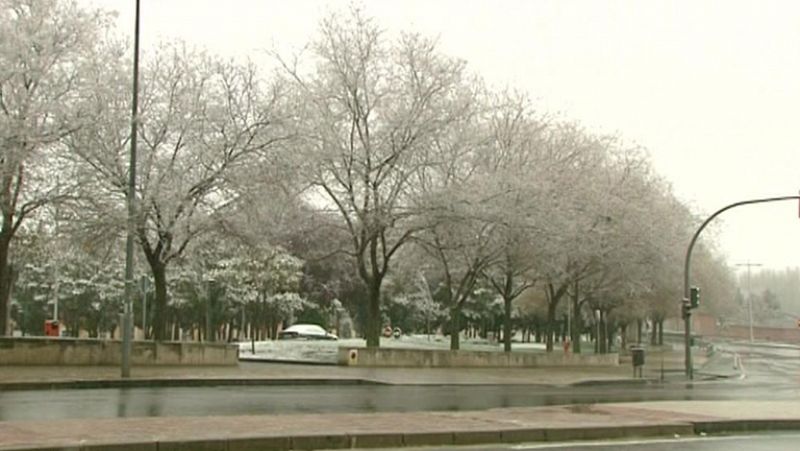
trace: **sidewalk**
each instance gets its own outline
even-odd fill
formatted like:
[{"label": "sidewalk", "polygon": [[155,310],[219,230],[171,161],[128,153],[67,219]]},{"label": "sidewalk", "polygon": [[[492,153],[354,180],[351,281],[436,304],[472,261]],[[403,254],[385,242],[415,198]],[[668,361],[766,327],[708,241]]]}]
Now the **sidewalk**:
[{"label": "sidewalk", "polygon": [[800,404],[793,402],[745,402],[731,401],[689,402],[675,401],[530,408],[493,409],[484,411],[354,414],[320,414],[219,417],[184,417],[8,422],[0,422],[0,450],[49,450],[56,449],[104,451],[143,450],[223,450],[227,451],[399,447],[404,446],[561,441],[631,437],[690,435],[704,433],[799,429],[800,425]]}]

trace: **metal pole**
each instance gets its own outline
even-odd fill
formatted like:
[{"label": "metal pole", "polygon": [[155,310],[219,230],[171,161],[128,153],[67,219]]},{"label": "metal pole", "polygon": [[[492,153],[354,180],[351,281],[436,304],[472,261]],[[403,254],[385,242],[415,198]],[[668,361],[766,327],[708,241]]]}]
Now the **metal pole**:
[{"label": "metal pole", "polygon": [[214,331],[212,331],[213,326],[212,317],[212,298],[214,281],[215,280],[211,279],[207,281],[207,292],[205,310],[206,310],[205,321],[206,334],[205,341],[208,342],[214,342],[216,337]]},{"label": "metal pole", "polygon": [[129,170],[129,175],[127,191],[127,204],[128,208],[125,271],[125,301],[122,337],[121,378],[130,378],[130,361],[132,334],[132,300],[134,292],[133,281],[134,274],[133,261],[136,205],[135,206],[136,170],[136,147],[138,123],[138,87],[139,53],[140,15],[140,0],[136,0],[134,46],[133,83],[132,92],[131,131]]},{"label": "metal pole", "polygon": [[[765,198],[742,201],[728,205],[718,210],[706,219],[695,232],[686,251],[684,270],[684,295],[683,304],[688,303],[690,295],[690,272],[691,256],[693,248],[701,232],[711,221],[722,213],[730,209],[740,206],[761,203],[790,200],[799,200],[800,196],[782,196],[784,197]],[[690,345],[691,339],[691,309],[686,308],[684,313],[685,341],[685,369],[686,375],[689,380],[693,379],[693,373],[691,349]]]},{"label": "metal pole", "polygon": [[748,303],[749,325],[749,340],[751,343],[754,341],[753,330],[753,316],[752,303],[751,280],[751,270],[748,264],[747,274],[748,284]]},{"label": "metal pole", "polygon": [[[60,263],[58,259],[54,259],[53,284],[53,319],[59,327],[59,337],[61,334],[61,326],[59,322],[59,296],[60,282],[59,267]],[[54,204],[54,235],[58,238],[59,230],[59,211],[58,204]],[[58,184],[58,177],[56,182]]]},{"label": "metal pole", "polygon": [[754,342],[753,323],[752,298],[751,281],[751,267],[759,267],[763,265],[759,263],[751,263],[748,259],[748,262],[743,264],[738,264],[735,266],[747,267],[747,296],[748,304],[749,326],[749,338],[750,342]]},{"label": "metal pole", "polygon": [[145,276],[142,276],[141,280],[142,290],[142,336],[145,341],[147,338],[147,329],[146,325],[147,309],[147,299],[148,283],[149,279]]}]

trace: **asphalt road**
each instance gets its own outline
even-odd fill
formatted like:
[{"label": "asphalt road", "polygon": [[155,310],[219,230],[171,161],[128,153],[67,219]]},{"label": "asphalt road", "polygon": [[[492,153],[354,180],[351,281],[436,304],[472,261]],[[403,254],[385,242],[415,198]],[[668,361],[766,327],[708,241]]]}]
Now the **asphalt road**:
[{"label": "asphalt road", "polygon": [[450,451],[524,451],[553,450],[596,451],[612,451],[616,450],[629,451],[645,450],[650,451],[728,451],[732,449],[740,450],[779,451],[796,451],[800,442],[800,434],[766,434],[764,435],[732,436],[645,440],[629,440],[586,442],[575,442],[543,444],[512,444],[457,447],[458,446],[442,447],[408,448],[383,448],[382,451]]},{"label": "asphalt road", "polygon": [[734,360],[730,357],[737,353],[748,375],[742,379],[710,382],[624,385],[617,384],[564,387],[525,385],[461,385],[439,386],[414,385],[384,386],[248,386],[56,390],[48,391],[14,391],[0,392],[0,421],[89,418],[232,415],[397,411],[441,411],[478,410],[491,408],[670,400],[800,400],[800,349],[742,344],[718,344],[719,365],[727,365]]},{"label": "asphalt road", "polygon": [[762,388],[731,382],[688,385],[680,384],[657,385],[558,387],[507,385],[449,386],[242,386],[171,388],[95,389],[0,392],[0,421],[87,418],[230,415],[397,411],[438,411],[477,410],[492,408],[669,400],[681,400],[800,399],[800,390],[773,386]]},{"label": "asphalt road", "polygon": [[734,342],[720,342],[716,345],[722,353],[730,355],[738,355],[742,363],[748,384],[755,385],[800,385],[800,347],[791,345],[785,345],[758,343]]}]

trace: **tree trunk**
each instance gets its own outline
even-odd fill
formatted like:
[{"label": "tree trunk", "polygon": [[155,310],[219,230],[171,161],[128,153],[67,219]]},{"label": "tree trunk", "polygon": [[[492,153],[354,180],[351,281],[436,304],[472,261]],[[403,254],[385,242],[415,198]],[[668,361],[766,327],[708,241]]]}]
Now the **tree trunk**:
[{"label": "tree trunk", "polygon": [[152,324],[153,328],[153,339],[156,341],[162,341],[168,339],[169,336],[166,329],[167,299],[166,265],[158,260],[150,261],[150,264],[154,279],[155,295],[153,310]]},{"label": "tree trunk", "polygon": [[555,318],[556,314],[556,304],[552,301],[548,303],[547,316],[545,328],[546,352],[553,352],[554,346],[554,339],[556,324]]},{"label": "tree trunk", "polygon": [[642,344],[643,330],[643,322],[641,318],[637,320],[637,345],[641,345]]},{"label": "tree trunk", "polygon": [[605,315],[603,310],[600,310],[599,327],[599,331],[597,339],[598,345],[598,353],[603,354],[607,353],[606,347],[607,343],[606,338],[607,332],[605,322]]},{"label": "tree trunk", "polygon": [[380,345],[380,340],[382,325],[380,310],[380,282],[372,280],[369,284],[369,293],[365,333],[366,337],[366,343],[368,348],[378,348]]},{"label": "tree trunk", "polygon": [[657,345],[658,343],[658,337],[657,332],[658,328],[658,324],[657,320],[653,319],[652,322],[652,326],[650,344],[653,345]]},{"label": "tree trunk", "polygon": [[10,224],[5,224],[5,220],[0,235],[0,336],[11,335],[9,320],[10,318],[10,303],[11,287],[13,283],[12,270],[12,266],[9,261],[9,252],[11,235],[10,230]]},{"label": "tree trunk", "polygon": [[511,352],[512,347],[511,342],[512,329],[511,318],[512,298],[511,300],[507,295],[504,299],[504,317],[503,332],[504,348],[504,352]]},{"label": "tree trunk", "polygon": [[581,354],[581,338],[583,326],[582,316],[580,310],[581,304],[579,300],[579,282],[575,280],[573,288],[573,293],[571,301],[572,303],[572,312],[571,337],[572,353]]},{"label": "tree trunk", "polygon": [[450,315],[450,322],[449,326],[450,332],[450,350],[460,350],[460,323],[459,319],[460,315],[460,306],[457,304],[451,308]]},{"label": "tree trunk", "polygon": [[181,341],[182,337],[181,336],[181,330],[180,323],[181,325],[180,317],[178,313],[176,313],[174,329],[173,331],[172,338],[175,341]]},{"label": "tree trunk", "polygon": [[660,319],[657,324],[658,324],[658,345],[662,345],[664,344],[663,337],[663,330],[664,320]]},{"label": "tree trunk", "polygon": [[[621,342],[620,349],[626,349],[627,347],[627,324],[621,326]],[[639,329],[640,333],[641,329]]]}]

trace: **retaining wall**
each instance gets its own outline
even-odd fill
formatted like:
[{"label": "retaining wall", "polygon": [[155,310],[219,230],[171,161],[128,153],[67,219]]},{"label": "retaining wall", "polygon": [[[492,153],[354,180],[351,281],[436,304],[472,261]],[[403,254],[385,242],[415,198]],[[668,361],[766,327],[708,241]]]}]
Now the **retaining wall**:
[{"label": "retaining wall", "polygon": [[[0,337],[0,365],[120,365],[122,343],[118,340],[60,338],[51,337]],[[238,346],[234,344],[214,343],[132,341],[131,365],[238,365]]]},{"label": "retaining wall", "polygon": [[402,349],[384,348],[361,348],[339,347],[338,352],[338,364],[346,366],[379,367],[530,367],[615,366],[619,365],[619,354],[589,354],[533,353],[521,352],[511,353],[484,351],[467,351]]}]

